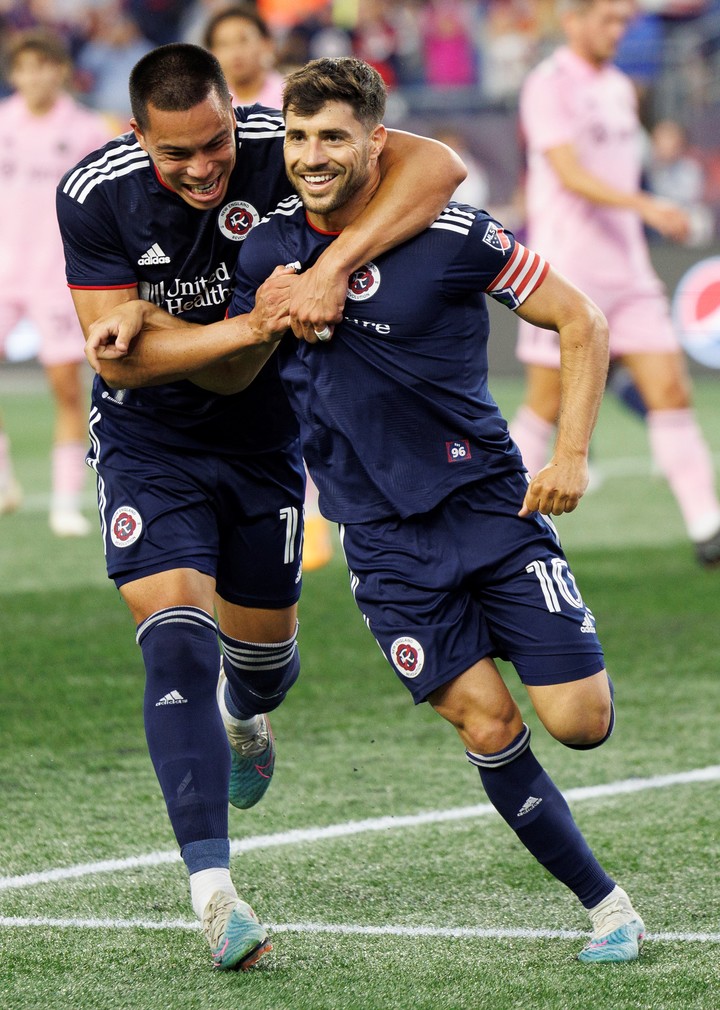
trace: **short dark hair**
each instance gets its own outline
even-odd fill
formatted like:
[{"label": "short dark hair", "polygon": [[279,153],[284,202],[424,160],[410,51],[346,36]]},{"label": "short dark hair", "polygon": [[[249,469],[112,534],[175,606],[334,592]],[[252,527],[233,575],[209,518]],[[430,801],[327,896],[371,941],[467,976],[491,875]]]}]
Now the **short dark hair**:
[{"label": "short dark hair", "polygon": [[381,122],[384,115],[387,95],[386,87],[379,73],[364,61],[354,57],[315,59],[288,76],[284,87],[282,112],[284,116],[290,108],[300,116],[311,116],[318,112],[327,101],[340,101],[351,105],[357,119],[367,127],[375,127]]},{"label": "short dark hair", "polygon": [[212,51],[213,46],[213,38],[216,28],[227,20],[240,19],[250,22],[256,27],[264,39],[271,39],[271,32],[266,22],[252,5],[241,3],[220,10],[210,19],[205,28],[203,39],[203,45]]},{"label": "short dark hair", "polygon": [[19,32],[10,39],[7,46],[7,52],[8,66],[12,69],[19,56],[27,52],[34,53],[44,60],[60,65],[70,66],[72,62],[69,50],[62,38],[45,29],[32,29],[25,31]]},{"label": "short dark hair", "polygon": [[129,90],[132,113],[140,129],[144,130],[148,123],[148,103],[163,111],[186,111],[203,102],[213,90],[221,97],[229,96],[229,88],[219,63],[215,57],[202,47],[185,43],[171,43],[154,49],[139,60],[130,73]]}]

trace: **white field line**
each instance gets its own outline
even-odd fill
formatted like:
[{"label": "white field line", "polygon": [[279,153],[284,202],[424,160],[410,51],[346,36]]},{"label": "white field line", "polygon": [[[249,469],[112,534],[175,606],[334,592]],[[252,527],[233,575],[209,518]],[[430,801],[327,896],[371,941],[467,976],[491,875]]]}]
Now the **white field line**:
[{"label": "white field line", "polygon": [[[573,930],[559,930],[516,928],[450,927],[388,925],[374,926],[348,924],[305,923],[265,923],[268,933],[321,934],[378,936],[393,936],[417,938],[480,939],[559,939],[585,940],[590,933]],[[202,925],[196,920],[169,920],[159,921],[139,919],[76,918],[26,917],[0,916],[0,927],[28,928],[35,927],[66,929],[138,929],[155,931],[170,930],[199,931]],[[658,942],[683,942],[720,943],[720,933],[663,932],[647,934],[647,939]]]},{"label": "white field line", "polygon": [[[389,816],[344,822],[323,827],[299,829],[231,841],[231,854],[275,847],[296,845],[362,834],[479,818],[497,813],[492,806],[487,803],[477,805],[439,810],[403,816]],[[13,876],[0,877],[0,892],[99,874],[180,862],[178,850],[153,852],[139,856],[88,863]],[[659,788],[720,781],[720,765],[685,772],[642,778],[632,778],[602,785],[575,788],[565,791],[565,797],[570,801],[580,801],[625,795]]]}]

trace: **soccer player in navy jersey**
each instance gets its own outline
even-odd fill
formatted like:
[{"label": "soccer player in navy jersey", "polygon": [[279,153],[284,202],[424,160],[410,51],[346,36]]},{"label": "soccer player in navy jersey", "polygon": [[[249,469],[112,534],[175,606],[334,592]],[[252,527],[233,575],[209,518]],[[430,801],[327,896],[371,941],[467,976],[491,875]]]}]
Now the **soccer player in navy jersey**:
[{"label": "soccer player in navy jersey", "polygon": [[[298,676],[297,603],[300,591],[304,474],[297,427],[273,361],[250,388],[229,396],[220,395],[184,363],[160,384],[147,389],[127,365],[131,358],[114,361],[93,384],[89,464],[96,469],[102,534],[109,572],[134,618],[146,672],[144,718],[149,750],[190,879],[193,909],[202,920],[218,968],[249,968],[271,945],[251,906],[240,900],[229,875],[228,802],[247,809],[263,796],[273,772],[275,751],[267,714],[279,705]],[[84,331],[101,313],[140,295],[178,319],[207,324],[223,318],[228,307],[238,252],[254,225],[291,191],[283,165],[283,123],[279,112],[257,106],[234,109],[217,59],[200,47],[176,43],[153,51],[138,62],[130,77],[133,130],[81,161],[58,185],[57,209],[65,249],[67,278]],[[299,335],[340,317],[348,272],[431,223],[462,175],[462,163],[443,145],[395,133],[382,168],[383,181],[367,211],[292,293],[299,308],[291,310]],[[268,333],[262,293],[246,324],[253,332]],[[285,271],[266,287],[269,306],[289,289]]]},{"label": "soccer player in navy jersey", "polygon": [[[614,716],[612,691],[592,613],[583,600],[549,517],[574,510],[587,485],[587,452],[607,372],[607,325],[596,306],[485,212],[451,202],[428,229],[403,245],[370,259],[350,276],[343,318],[299,342],[282,330],[291,321],[278,300],[266,331],[275,331],[280,375],[300,421],[303,449],[325,516],[339,523],[355,600],[390,664],[417,704],[425,700],[454,725],[492,803],[534,857],[573,891],[589,912],[594,933],[577,957],[587,962],[630,961],[638,956],[645,928],[628,897],[601,866],[576,825],[565,799],[530,750],[530,732],[496,665],[495,656],[512,661],[545,728],[565,745],[582,750],[599,746],[612,734]],[[230,313],[244,320],[278,264],[308,270],[355,220],[379,185],[379,160],[387,134],[381,123],[386,93],[379,75],[360,59],[315,60],[288,78],[284,95],[286,170],[299,196],[283,201],[249,237],[240,258]],[[563,410],[554,457],[531,481],[487,385],[488,318],[485,291],[529,321],[558,330],[563,360]],[[230,318],[209,328],[190,326],[180,331],[199,348],[196,365],[220,362],[216,387],[230,391],[244,359],[250,375],[264,336]],[[140,302],[101,321],[89,337],[102,371],[105,341],[116,334],[125,347],[136,332],[172,357],[178,323]],[[146,379],[157,382],[151,358],[143,359]]]}]

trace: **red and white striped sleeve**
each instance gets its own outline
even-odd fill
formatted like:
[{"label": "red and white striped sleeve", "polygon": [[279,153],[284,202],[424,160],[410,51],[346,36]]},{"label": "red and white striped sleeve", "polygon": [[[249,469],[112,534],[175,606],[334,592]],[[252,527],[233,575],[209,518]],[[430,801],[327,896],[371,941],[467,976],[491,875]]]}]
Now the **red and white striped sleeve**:
[{"label": "red and white striped sleeve", "polygon": [[537,289],[544,279],[549,269],[549,264],[538,254],[516,242],[512,253],[508,262],[487,288],[487,293],[514,310],[521,304]]}]

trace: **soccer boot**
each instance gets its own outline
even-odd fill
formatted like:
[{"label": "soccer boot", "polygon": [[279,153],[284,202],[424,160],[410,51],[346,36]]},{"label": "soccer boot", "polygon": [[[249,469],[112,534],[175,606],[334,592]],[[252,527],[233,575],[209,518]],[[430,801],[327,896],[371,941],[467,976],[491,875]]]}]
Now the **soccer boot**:
[{"label": "soccer boot", "polygon": [[256,717],[257,728],[249,734],[246,730],[233,724],[226,719],[227,710],[224,701],[224,693],[227,680],[221,663],[217,689],[218,703],[223,720],[231,751],[231,767],[229,793],[229,802],[234,806],[241,809],[246,809],[256,805],[266,792],[272,778],[275,760],[275,746],[269,719],[263,714]]},{"label": "soccer boot", "polygon": [[697,561],[703,566],[709,568],[717,567],[720,563],[720,529],[711,537],[706,541],[695,542],[695,550]]},{"label": "soccer boot", "polygon": [[577,956],[581,962],[620,962],[638,959],[645,935],[645,927],[643,921],[633,908],[627,895],[622,889],[616,886],[612,892],[597,906],[590,912],[593,924],[593,933],[589,941]]},{"label": "soccer boot", "polygon": [[92,530],[91,522],[80,512],[76,510],[52,510],[49,516],[49,526],[54,535],[61,538],[82,537],[89,535]]},{"label": "soccer boot", "polygon": [[203,917],[203,929],[210,946],[214,967],[224,970],[247,970],[273,948],[266,932],[253,909],[246,902],[224,891],[217,891],[207,903]]}]

